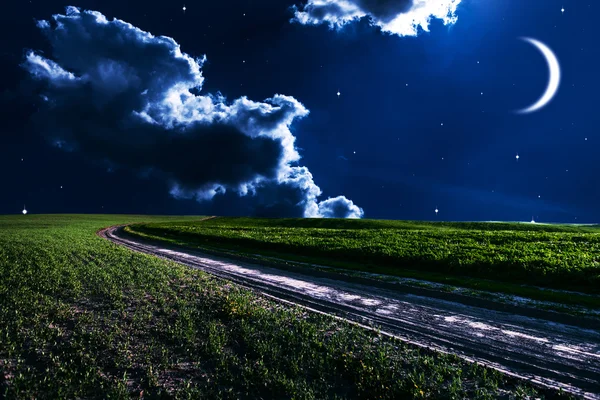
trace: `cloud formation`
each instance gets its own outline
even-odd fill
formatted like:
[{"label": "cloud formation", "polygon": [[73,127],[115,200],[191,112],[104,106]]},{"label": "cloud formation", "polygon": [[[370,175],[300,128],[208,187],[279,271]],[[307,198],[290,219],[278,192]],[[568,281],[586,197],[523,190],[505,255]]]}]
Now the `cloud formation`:
[{"label": "cloud formation", "polygon": [[351,200],[347,199],[343,196],[339,196],[335,198],[330,198],[324,201],[320,202],[318,206],[320,215],[330,218],[362,218],[364,214],[363,210],[354,204]]},{"label": "cloud formation", "polygon": [[419,28],[428,32],[431,18],[441,19],[445,25],[453,24],[457,21],[456,10],[461,0],[309,0],[300,10],[296,7],[293,21],[306,25],[313,25],[326,24],[333,28],[340,28],[347,24],[365,17],[369,18],[371,24],[380,27],[382,31],[400,36],[417,36]]},{"label": "cloud formation", "polygon": [[37,25],[49,39],[52,49],[53,60],[31,51],[27,53],[23,66],[40,85],[40,110],[34,119],[53,144],[65,150],[81,152],[91,160],[161,178],[168,183],[173,197],[208,201],[226,196],[247,197],[252,207],[248,212],[262,215],[320,217],[362,215],[362,211],[343,196],[336,198],[339,203],[333,212],[328,199],[320,204],[316,198],[322,194],[308,168],[296,165],[300,159],[290,127],[294,120],[308,115],[309,111],[295,98],[279,94],[258,103],[243,96],[231,102],[219,94],[200,94],[204,80],[201,69],[206,57],[194,58],[182,52],[179,45],[170,37],[154,36],[118,19],[108,20],[99,12],[81,10],[75,7],[67,7],[65,15],[56,14],[51,21],[39,21]]}]

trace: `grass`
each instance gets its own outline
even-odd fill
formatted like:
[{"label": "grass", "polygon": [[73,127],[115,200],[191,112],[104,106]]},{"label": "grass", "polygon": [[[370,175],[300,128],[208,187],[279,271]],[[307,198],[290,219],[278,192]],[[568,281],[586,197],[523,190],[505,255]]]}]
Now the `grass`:
[{"label": "grass", "polygon": [[[600,308],[600,241],[600,228],[596,226],[547,225],[514,223],[436,223],[401,221],[315,219],[279,219],[217,218],[201,222],[141,224],[128,227],[127,232],[169,241],[188,246],[209,246],[353,270],[421,279],[474,289],[506,293],[546,301]],[[581,292],[589,295],[566,293],[560,290]]]},{"label": "grass", "polygon": [[328,317],[270,301],[251,292],[198,271],[122,248],[96,236],[96,230],[110,225],[145,221],[159,223],[183,220],[192,227],[196,218],[124,216],[28,216],[0,217],[0,398],[92,398],[113,399],[266,398],[309,399],[334,398],[494,398],[508,394],[514,398],[554,395],[479,365],[467,363],[456,357],[426,351]]}]

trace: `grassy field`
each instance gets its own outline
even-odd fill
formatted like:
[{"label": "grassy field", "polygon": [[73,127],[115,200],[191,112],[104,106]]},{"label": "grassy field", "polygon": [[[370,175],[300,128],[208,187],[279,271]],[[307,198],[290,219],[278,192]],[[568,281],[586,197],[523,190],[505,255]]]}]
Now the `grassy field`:
[{"label": "grassy field", "polygon": [[[161,223],[182,219],[133,216],[0,216],[0,398],[97,398],[101,399],[158,398],[277,398],[300,399],[342,398],[495,398],[499,396],[522,398],[537,394],[534,388],[489,369],[464,362],[456,357],[428,352],[330,318],[273,302],[204,273],[122,248],[96,236],[96,230],[110,225],[143,221]],[[216,232],[234,228],[231,220],[211,221]],[[186,218],[184,225],[194,229],[197,218]],[[215,228],[220,223],[229,223],[229,227]]]},{"label": "grassy field", "polygon": [[545,300],[600,307],[600,297],[581,296],[523,286],[532,285],[544,288],[562,289],[600,295],[600,228],[596,226],[579,226],[512,223],[436,223],[401,221],[315,219],[277,219],[217,218],[201,222],[171,223],[157,223],[131,226],[127,231],[191,246],[208,245],[337,267],[434,281],[478,289],[510,293]]}]

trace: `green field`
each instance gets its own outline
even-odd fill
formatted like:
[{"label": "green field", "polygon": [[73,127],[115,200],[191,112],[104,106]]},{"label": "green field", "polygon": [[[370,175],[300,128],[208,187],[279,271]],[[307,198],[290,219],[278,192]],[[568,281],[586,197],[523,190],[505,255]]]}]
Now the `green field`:
[{"label": "green field", "polygon": [[517,397],[536,394],[536,389],[492,370],[465,362],[455,357],[422,350],[319,314],[309,313],[298,307],[283,306],[199,271],[125,249],[96,236],[96,230],[111,225],[143,221],[161,223],[183,219],[188,227],[200,218],[122,216],[0,216],[0,398],[86,398],[111,399],[142,398],[286,398],[293,399],[355,398],[494,398],[507,391]]},{"label": "green field", "polygon": [[[436,223],[401,221],[315,219],[282,219],[216,218],[200,222],[143,224],[127,227],[128,232],[190,246],[211,246],[354,270],[422,279],[478,289],[508,293],[543,300],[600,308],[600,264],[600,226],[545,225],[522,223]],[[570,290],[596,295],[586,296],[540,289],[535,287]]]}]

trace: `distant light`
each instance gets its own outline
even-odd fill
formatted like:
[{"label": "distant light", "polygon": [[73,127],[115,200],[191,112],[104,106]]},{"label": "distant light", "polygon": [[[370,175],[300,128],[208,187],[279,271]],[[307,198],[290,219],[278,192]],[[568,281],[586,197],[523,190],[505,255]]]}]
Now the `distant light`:
[{"label": "distant light", "polygon": [[24,216],[25,215],[27,214],[27,210],[25,209],[24,208],[22,212]]},{"label": "distant light", "polygon": [[436,207],[435,212],[437,215],[439,211]]}]

